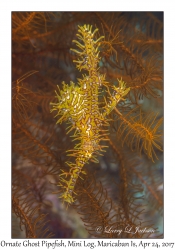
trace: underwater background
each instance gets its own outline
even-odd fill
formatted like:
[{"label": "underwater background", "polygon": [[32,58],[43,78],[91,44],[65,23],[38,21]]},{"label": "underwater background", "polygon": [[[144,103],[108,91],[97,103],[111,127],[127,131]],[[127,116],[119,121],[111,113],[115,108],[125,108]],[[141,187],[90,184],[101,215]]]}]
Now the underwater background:
[{"label": "underwater background", "polygon": [[[163,238],[163,92],[163,12],[12,12],[12,213],[12,238],[113,238]],[[58,185],[60,178],[61,170],[67,171],[66,162],[76,160],[67,155],[66,151],[72,149],[76,146],[76,142],[70,137],[74,131],[67,135],[67,123],[56,124],[57,119],[54,114],[50,112],[51,104],[57,101],[55,90],[62,89],[62,82],[69,84],[72,80],[75,84],[86,72],[80,71],[75,67],[76,54],[69,49],[75,47],[73,40],[77,39],[78,27],[86,24],[92,25],[93,29],[98,28],[97,37],[104,36],[104,41],[99,49],[100,53],[99,71],[112,86],[118,86],[118,79],[123,79],[130,91],[125,99],[116,106],[119,113],[114,109],[109,115],[109,122],[107,140],[103,144],[107,147],[105,152],[98,159],[99,163],[89,162],[84,168],[87,174],[77,180],[75,185],[76,201],[68,207],[60,198],[60,189]],[[99,107],[103,106],[106,95],[104,87],[99,98]]]}]

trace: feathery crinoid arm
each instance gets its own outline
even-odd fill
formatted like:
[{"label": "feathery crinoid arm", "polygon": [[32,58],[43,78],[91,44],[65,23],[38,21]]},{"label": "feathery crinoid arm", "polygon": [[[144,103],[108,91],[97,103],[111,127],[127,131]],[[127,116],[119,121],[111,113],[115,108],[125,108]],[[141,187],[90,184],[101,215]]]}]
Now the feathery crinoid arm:
[{"label": "feathery crinoid arm", "polygon": [[61,186],[62,192],[61,197],[66,203],[74,203],[74,188],[78,177],[82,174],[87,174],[82,169],[84,165],[90,161],[98,162],[97,156],[98,156],[105,146],[100,145],[101,140],[107,140],[103,137],[108,130],[102,130],[102,125],[109,125],[106,117],[115,107],[120,100],[123,100],[123,96],[127,95],[130,89],[126,87],[125,83],[121,80],[119,80],[119,87],[113,87],[114,95],[109,97],[110,101],[106,104],[104,113],[101,113],[99,107],[99,89],[103,84],[107,89],[110,94],[108,83],[105,80],[105,75],[100,74],[98,66],[99,62],[100,62],[99,49],[101,41],[104,37],[102,36],[96,39],[95,35],[98,29],[95,29],[92,33],[92,26],[89,25],[79,26],[77,37],[79,41],[73,40],[78,49],[70,49],[77,54],[77,60],[74,60],[76,66],[79,71],[84,70],[88,73],[82,76],[82,79],[78,79],[78,85],[75,85],[72,81],[69,86],[63,82],[63,90],[59,90],[59,94],[56,92],[58,103],[51,103],[52,107],[51,112],[54,110],[58,111],[57,116],[61,116],[57,122],[60,123],[68,120],[69,126],[68,134],[71,130],[76,129],[74,134],[75,140],[79,141],[71,151],[70,149],[68,155],[76,158],[75,163],[67,162],[67,164],[70,168],[69,172],[62,171],[60,175],[60,181],[59,186]]}]

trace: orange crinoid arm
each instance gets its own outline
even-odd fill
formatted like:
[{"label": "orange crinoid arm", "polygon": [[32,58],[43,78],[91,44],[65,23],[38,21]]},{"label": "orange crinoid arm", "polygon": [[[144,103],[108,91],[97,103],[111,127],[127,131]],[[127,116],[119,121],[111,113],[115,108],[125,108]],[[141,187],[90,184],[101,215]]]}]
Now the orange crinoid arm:
[{"label": "orange crinoid arm", "polygon": [[77,141],[79,141],[73,149],[69,151],[69,156],[75,156],[75,163],[67,162],[67,164],[70,168],[69,172],[62,171],[60,175],[60,181],[59,185],[62,189],[61,197],[65,202],[70,203],[74,202],[74,198],[75,194],[74,189],[77,179],[81,173],[86,174],[82,169],[85,164],[90,160],[94,162],[98,162],[97,157],[105,146],[100,145],[100,141],[105,140],[104,136],[105,131],[101,129],[101,127],[108,124],[106,117],[115,107],[120,100],[123,100],[123,96],[127,95],[130,89],[126,87],[125,82],[119,79],[119,88],[113,87],[114,93],[109,99],[111,100],[107,104],[106,102],[103,113],[100,112],[98,99],[99,95],[99,88],[103,85],[108,86],[108,84],[105,80],[105,75],[99,74],[98,66],[100,59],[99,53],[100,53],[99,49],[101,41],[104,37],[102,36],[96,39],[95,35],[98,30],[97,28],[92,32],[92,26],[89,25],[79,26],[77,37],[79,39],[73,41],[79,49],[70,49],[77,54],[77,60],[74,60],[76,66],[79,71],[84,70],[89,73],[82,76],[82,79],[78,79],[78,83],[76,86],[72,81],[69,86],[63,82],[63,90],[59,90],[59,94],[56,93],[58,99],[58,103],[51,103],[52,107],[51,112],[55,110],[58,112],[56,116],[61,116],[57,122],[57,124],[67,120],[70,125],[69,133],[72,129],[76,129],[74,136]]}]

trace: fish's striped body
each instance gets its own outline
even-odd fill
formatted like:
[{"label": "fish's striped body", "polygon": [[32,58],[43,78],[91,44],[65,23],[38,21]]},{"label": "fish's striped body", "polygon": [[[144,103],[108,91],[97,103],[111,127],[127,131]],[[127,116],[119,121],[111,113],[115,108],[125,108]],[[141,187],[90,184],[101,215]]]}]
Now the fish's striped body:
[{"label": "fish's striped body", "polygon": [[74,40],[73,41],[80,50],[70,49],[77,54],[78,60],[74,60],[78,69],[87,71],[89,75],[83,75],[83,79],[78,79],[78,83],[76,86],[72,81],[69,86],[63,82],[63,90],[59,89],[60,95],[57,94],[58,103],[52,104],[54,108],[50,111],[57,110],[58,112],[56,116],[60,115],[60,119],[56,123],[60,123],[64,121],[68,121],[70,125],[68,128],[68,133],[74,129],[75,129],[74,137],[78,142],[74,148],[74,149],[68,151],[68,155],[76,158],[75,163],[67,162],[67,164],[70,168],[70,172],[64,172],[60,174],[60,181],[59,185],[62,189],[61,197],[65,202],[70,203],[74,202],[74,195],[76,195],[74,191],[75,184],[81,173],[87,174],[82,170],[84,165],[90,161],[98,162],[97,156],[98,156],[105,146],[101,146],[100,143],[104,138],[106,130],[102,130],[102,126],[108,125],[108,121],[106,117],[123,97],[129,92],[129,88],[126,89],[125,84],[122,80],[119,80],[119,88],[113,87],[115,94],[110,97],[110,101],[104,108],[102,113],[99,107],[99,90],[102,85],[107,86],[109,85],[105,80],[105,76],[99,73],[98,66],[100,60],[99,53],[99,47],[103,38],[103,36],[95,40],[94,36],[98,29],[95,29],[92,33],[92,26],[86,25],[82,26],[79,26],[79,32],[77,36],[80,41]]}]

